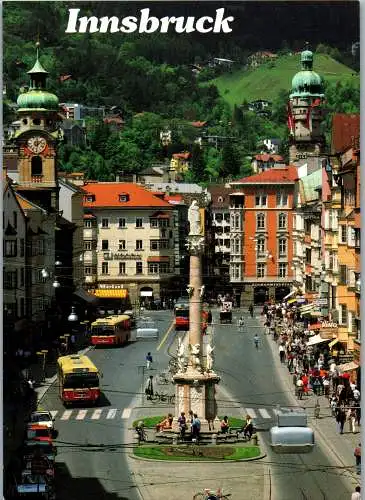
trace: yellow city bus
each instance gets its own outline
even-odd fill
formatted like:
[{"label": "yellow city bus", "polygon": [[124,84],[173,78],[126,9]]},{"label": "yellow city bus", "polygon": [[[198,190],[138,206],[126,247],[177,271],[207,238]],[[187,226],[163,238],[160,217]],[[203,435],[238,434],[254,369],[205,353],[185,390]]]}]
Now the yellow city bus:
[{"label": "yellow city bus", "polygon": [[65,405],[75,402],[87,401],[96,404],[100,397],[100,374],[97,368],[87,356],[83,355],[70,355],[58,357],[58,373],[59,395]]},{"label": "yellow city bus", "polygon": [[99,318],[91,324],[91,345],[122,345],[128,342],[130,338],[131,328],[131,319],[129,315],[120,315],[110,316],[103,318]]}]

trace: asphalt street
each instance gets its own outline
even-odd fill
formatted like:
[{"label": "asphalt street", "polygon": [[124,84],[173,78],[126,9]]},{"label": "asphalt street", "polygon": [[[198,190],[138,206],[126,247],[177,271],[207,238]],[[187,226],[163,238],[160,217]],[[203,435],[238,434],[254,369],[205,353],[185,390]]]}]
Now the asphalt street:
[{"label": "asphalt street", "polygon": [[[59,433],[56,441],[58,452],[57,457],[57,496],[58,500],[105,499],[110,500],[117,499],[140,500],[127,464],[126,453],[130,452],[130,438],[127,431],[133,408],[142,404],[144,395],[142,389],[148,376],[145,367],[145,357],[148,351],[152,352],[154,360],[152,374],[167,366],[168,358],[162,349],[157,352],[162,336],[157,340],[137,340],[124,347],[91,349],[87,354],[102,372],[102,397],[99,406],[90,408],[79,406],[66,410],[58,397],[57,384],[53,385],[43,398],[40,404],[42,408],[52,411],[56,419],[55,425]],[[162,333],[166,332],[172,320],[172,312],[153,312],[147,316],[152,316]]]},{"label": "asphalt street", "polygon": [[[239,316],[236,312],[232,326],[215,324],[215,369],[222,377],[221,383],[234,400],[232,406],[239,404],[243,413],[248,412],[253,416],[265,444],[267,455],[265,461],[268,465],[271,478],[272,500],[343,500],[351,497],[351,490],[345,478],[346,472],[331,465],[330,457],[317,445],[312,453],[283,455],[272,452],[268,445],[269,430],[275,423],[275,410],[278,406],[293,406],[293,401],[287,386],[283,386],[277,372],[269,343],[273,340],[266,336],[257,318],[252,318],[245,314],[245,327],[240,331],[236,325]],[[253,339],[256,332],[260,337],[259,350],[255,347]],[[218,315],[214,314],[214,323],[218,322]],[[309,411],[309,425],[313,415]]]},{"label": "asphalt street", "polygon": [[[103,397],[98,408],[79,407],[66,410],[58,398],[56,385],[52,386],[41,401],[41,406],[53,412],[56,419],[58,455],[57,491],[59,500],[78,500],[82,498],[140,500],[127,455],[131,450],[131,433],[127,431],[134,413],[140,413],[145,405],[143,390],[149,373],[145,368],[145,354],[151,350],[154,360],[151,373],[157,374],[167,367],[168,359],[167,350],[174,337],[174,330],[169,329],[173,317],[170,311],[148,312],[159,327],[161,337],[157,340],[137,340],[122,348],[107,348],[91,349],[88,355],[103,373],[102,384]],[[266,462],[267,467],[262,469],[263,481],[271,481],[271,500],[341,500],[349,498],[351,490],[343,475],[343,471],[331,465],[331,460],[318,445],[312,453],[300,455],[278,455],[272,452],[268,445],[268,431],[275,423],[277,405],[288,406],[293,404],[290,389],[281,382],[270,345],[271,339],[265,336],[258,320],[245,314],[245,327],[241,332],[235,324],[239,314],[235,312],[233,325],[219,325],[218,313],[214,312],[215,369],[222,378],[218,393],[218,408],[231,415],[250,413],[254,417],[268,456],[260,462]],[[253,336],[257,331],[260,337],[260,345],[257,351],[254,345]],[[156,406],[156,414],[164,414],[168,408]],[[173,390],[170,386],[155,386],[155,390]]]}]

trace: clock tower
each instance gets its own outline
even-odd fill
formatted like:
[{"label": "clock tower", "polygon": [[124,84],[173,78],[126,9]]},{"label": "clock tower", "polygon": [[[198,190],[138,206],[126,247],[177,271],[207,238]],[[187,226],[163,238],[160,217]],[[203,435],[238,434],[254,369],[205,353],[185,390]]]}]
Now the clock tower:
[{"label": "clock tower", "polygon": [[62,118],[59,112],[59,102],[57,96],[46,90],[46,81],[48,74],[39,61],[37,48],[37,57],[34,66],[28,73],[30,77],[30,87],[23,88],[17,100],[18,110],[18,127],[13,137],[18,149],[18,159],[17,164],[18,176],[16,189],[23,194],[26,198],[49,211],[58,211],[58,185],[56,167],[56,146],[63,136],[60,126]]}]

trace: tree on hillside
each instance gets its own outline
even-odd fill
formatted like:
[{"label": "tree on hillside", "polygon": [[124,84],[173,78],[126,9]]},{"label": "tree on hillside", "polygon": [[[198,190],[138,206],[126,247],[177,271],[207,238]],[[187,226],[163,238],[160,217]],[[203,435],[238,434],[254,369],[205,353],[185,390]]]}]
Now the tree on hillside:
[{"label": "tree on hillside", "polygon": [[206,175],[205,170],[205,164],[203,152],[199,144],[195,143],[192,148],[192,153],[190,165],[190,170],[193,178],[195,182],[200,182],[204,180]]},{"label": "tree on hillside", "polygon": [[222,158],[220,172],[221,177],[225,178],[230,177],[234,177],[238,175],[240,171],[241,166],[241,162],[238,151],[235,145],[233,145],[231,141],[227,141],[224,146],[222,152]]}]

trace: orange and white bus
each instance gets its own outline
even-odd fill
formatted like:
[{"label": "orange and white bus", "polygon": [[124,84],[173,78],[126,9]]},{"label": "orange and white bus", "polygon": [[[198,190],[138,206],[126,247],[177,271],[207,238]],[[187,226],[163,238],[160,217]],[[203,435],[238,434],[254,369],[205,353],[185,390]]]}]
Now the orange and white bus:
[{"label": "orange and white bus", "polygon": [[97,368],[87,356],[83,355],[70,355],[58,357],[58,374],[59,396],[65,405],[75,402],[86,401],[96,405],[100,397],[100,374]]},{"label": "orange and white bus", "polygon": [[129,341],[131,332],[131,319],[129,315],[117,315],[113,316],[109,316],[104,318],[99,318],[91,324],[91,345],[123,345]]}]

